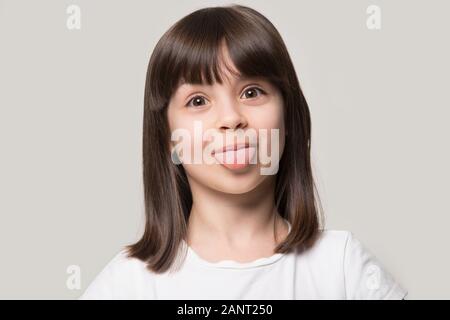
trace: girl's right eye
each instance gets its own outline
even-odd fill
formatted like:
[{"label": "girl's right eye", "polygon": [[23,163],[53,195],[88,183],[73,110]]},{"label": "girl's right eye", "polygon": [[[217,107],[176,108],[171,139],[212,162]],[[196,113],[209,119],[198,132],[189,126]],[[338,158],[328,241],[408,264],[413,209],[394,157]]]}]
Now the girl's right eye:
[{"label": "girl's right eye", "polygon": [[198,96],[195,96],[190,100],[189,101],[186,105],[186,107],[197,107],[201,106],[201,102],[207,100],[202,96],[196,95]]}]

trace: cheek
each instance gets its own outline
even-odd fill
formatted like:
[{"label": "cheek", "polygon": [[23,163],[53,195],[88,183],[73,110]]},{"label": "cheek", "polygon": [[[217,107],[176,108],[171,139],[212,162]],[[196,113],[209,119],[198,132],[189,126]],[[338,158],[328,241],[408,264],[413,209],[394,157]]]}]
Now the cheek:
[{"label": "cheek", "polygon": [[167,111],[167,119],[170,131],[172,132],[173,131],[176,129],[180,128],[184,128],[186,124],[184,119],[183,121],[183,119],[177,111],[170,107],[169,107]]},{"label": "cheek", "polygon": [[273,98],[271,102],[259,108],[255,108],[251,110],[251,114],[248,115],[248,118],[250,126],[256,128],[264,128],[268,129],[277,128],[281,130],[284,129],[284,116],[283,101],[278,97]]},{"label": "cheek", "polygon": [[248,118],[250,119],[249,126],[257,130],[263,131],[267,132],[268,145],[270,148],[271,140],[271,132],[278,131],[279,140],[278,140],[280,152],[284,146],[285,132],[285,126],[283,104],[280,102],[268,105],[264,108],[260,109],[255,109],[254,113]]},{"label": "cheek", "polygon": [[203,152],[210,143],[206,134],[205,136],[206,122],[202,119],[195,118],[194,119],[184,115],[169,115],[169,124],[170,134],[169,138],[171,147],[176,147],[179,153],[180,158],[184,164],[190,165],[191,164],[195,164],[195,168],[205,165],[202,162]]},{"label": "cheek", "polygon": [[[250,126],[258,130],[265,129],[266,134],[260,137],[260,143],[264,144],[269,153],[276,152],[280,159],[284,150],[285,142],[285,125],[283,104],[280,100],[279,102],[268,105],[263,110],[259,110],[255,111],[259,114],[255,114],[250,118],[252,119]],[[272,141],[278,137],[277,141]],[[279,133],[275,136],[274,132]]]},{"label": "cheek", "polygon": [[[195,124],[193,120],[186,116],[178,110],[173,109],[169,108],[167,111],[167,119],[169,127],[170,133],[169,139],[172,146],[175,145],[183,146],[184,149],[189,145],[193,144],[193,140],[195,136]],[[174,140],[171,138],[174,137]]]}]

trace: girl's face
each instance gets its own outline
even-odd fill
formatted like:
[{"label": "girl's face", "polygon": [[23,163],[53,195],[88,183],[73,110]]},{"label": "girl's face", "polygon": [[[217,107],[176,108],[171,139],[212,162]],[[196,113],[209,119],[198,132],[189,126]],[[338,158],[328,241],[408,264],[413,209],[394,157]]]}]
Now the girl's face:
[{"label": "girl's face", "polygon": [[[226,68],[221,68],[225,76],[222,85],[217,82],[212,85],[195,85],[183,83],[176,89],[169,102],[167,113],[170,130],[172,134],[170,146],[177,149],[189,181],[224,193],[239,194],[251,191],[267,178],[275,176],[284,147],[285,135],[283,101],[279,90],[268,81],[258,78],[238,78],[228,73]],[[223,57],[226,64],[236,70],[225,50]],[[223,151],[224,146],[234,150]],[[180,140],[174,138],[182,136]],[[205,157],[209,154],[210,158]]]}]

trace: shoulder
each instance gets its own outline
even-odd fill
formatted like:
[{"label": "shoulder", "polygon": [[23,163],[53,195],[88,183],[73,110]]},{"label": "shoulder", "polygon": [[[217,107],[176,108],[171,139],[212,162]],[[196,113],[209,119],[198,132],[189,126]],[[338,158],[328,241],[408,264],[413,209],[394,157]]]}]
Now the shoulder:
[{"label": "shoulder", "polygon": [[108,262],[90,284],[79,299],[122,299],[139,298],[137,294],[142,293],[140,286],[149,285],[153,282],[153,274],[146,268],[146,264],[142,261],[136,258],[128,257],[126,249],[122,249]]},{"label": "shoulder", "polygon": [[316,241],[313,246],[303,253],[309,258],[312,258],[321,262],[325,262],[322,260],[327,260],[328,263],[331,260],[339,260],[339,258],[343,256],[347,242],[351,236],[351,232],[344,230],[340,230],[324,229],[320,231]]},{"label": "shoulder", "polygon": [[317,256],[323,262],[327,261],[328,265],[335,264],[342,272],[344,289],[347,299],[402,299],[407,295],[407,291],[401,286],[387,270],[378,258],[355,236],[353,232],[346,230],[341,230],[323,229],[316,243],[313,247],[310,254]]},{"label": "shoulder", "polygon": [[348,240],[351,235],[351,232],[346,230],[326,229],[324,229],[320,231],[320,233],[317,244],[319,244],[318,245],[326,248],[345,245],[346,241]]}]

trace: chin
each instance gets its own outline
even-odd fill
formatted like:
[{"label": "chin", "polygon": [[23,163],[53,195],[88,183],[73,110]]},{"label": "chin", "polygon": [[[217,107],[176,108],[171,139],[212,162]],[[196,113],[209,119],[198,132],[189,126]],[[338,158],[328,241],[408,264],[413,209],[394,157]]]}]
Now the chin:
[{"label": "chin", "polygon": [[216,191],[228,194],[242,194],[247,193],[255,189],[264,181],[271,176],[261,175],[260,170],[260,166],[256,165],[241,169],[233,170],[228,169],[219,165],[214,167],[207,167],[189,166],[186,171],[187,175],[198,184],[199,184]]},{"label": "chin", "polygon": [[211,180],[206,183],[211,188],[224,193],[231,194],[242,194],[250,192],[258,187],[267,177],[259,174],[259,169],[250,171],[245,174],[238,174],[234,173],[220,174],[214,176]]}]

